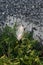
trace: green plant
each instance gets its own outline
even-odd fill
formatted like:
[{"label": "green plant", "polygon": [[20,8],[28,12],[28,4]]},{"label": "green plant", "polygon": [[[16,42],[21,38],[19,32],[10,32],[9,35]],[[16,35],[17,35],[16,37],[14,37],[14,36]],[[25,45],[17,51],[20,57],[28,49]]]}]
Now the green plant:
[{"label": "green plant", "polygon": [[43,65],[43,55],[41,58],[40,55],[42,51],[42,49],[38,41],[33,39],[32,35],[33,35],[33,33],[31,34],[32,33],[26,32],[24,32],[24,35],[21,40],[18,41],[17,37],[16,36],[16,23],[13,29],[11,27],[7,26],[3,29],[3,33],[1,34],[0,41],[0,65]]}]

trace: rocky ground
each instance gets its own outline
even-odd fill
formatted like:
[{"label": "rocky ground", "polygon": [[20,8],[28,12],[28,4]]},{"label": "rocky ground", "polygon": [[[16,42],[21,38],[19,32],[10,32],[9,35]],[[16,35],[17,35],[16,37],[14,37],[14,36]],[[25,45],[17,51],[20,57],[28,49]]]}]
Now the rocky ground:
[{"label": "rocky ground", "polygon": [[[26,30],[27,30],[31,31],[32,27],[34,27],[38,30],[34,31],[34,38],[37,39],[37,35],[43,39],[43,0],[0,0],[0,28],[4,26],[5,26],[6,23],[11,26],[12,26],[15,21],[17,21],[18,22],[19,20],[19,23],[23,24],[26,28]],[[42,41],[43,41],[43,40],[42,39]]]}]

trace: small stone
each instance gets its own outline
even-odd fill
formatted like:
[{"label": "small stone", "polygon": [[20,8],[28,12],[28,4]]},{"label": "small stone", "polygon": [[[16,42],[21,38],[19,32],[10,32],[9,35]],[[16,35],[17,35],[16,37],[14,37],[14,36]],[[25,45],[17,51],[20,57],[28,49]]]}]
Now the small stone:
[{"label": "small stone", "polygon": [[4,15],[4,11],[2,14]]},{"label": "small stone", "polygon": [[34,8],[34,5],[31,7]]}]

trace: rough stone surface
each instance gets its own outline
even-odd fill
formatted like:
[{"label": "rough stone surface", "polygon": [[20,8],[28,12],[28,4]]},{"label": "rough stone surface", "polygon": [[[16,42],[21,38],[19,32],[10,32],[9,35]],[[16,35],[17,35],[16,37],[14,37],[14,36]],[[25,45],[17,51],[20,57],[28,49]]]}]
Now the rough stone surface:
[{"label": "rough stone surface", "polygon": [[[34,33],[35,33],[35,35],[37,34],[37,35],[39,35],[40,37],[42,37],[43,40],[43,0],[0,0],[0,28],[2,26],[3,27],[6,23],[9,25],[10,25],[10,26],[13,25],[14,22],[11,22],[15,20],[15,21],[20,21],[25,27],[27,26],[27,28],[30,31],[32,27],[36,27],[37,28],[37,32],[35,30]],[[27,25],[28,25],[28,26]]]}]

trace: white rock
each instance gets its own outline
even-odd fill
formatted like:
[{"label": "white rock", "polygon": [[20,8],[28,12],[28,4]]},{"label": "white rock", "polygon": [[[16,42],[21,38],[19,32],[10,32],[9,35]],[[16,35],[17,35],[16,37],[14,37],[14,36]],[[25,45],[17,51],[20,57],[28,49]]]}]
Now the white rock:
[{"label": "white rock", "polygon": [[19,40],[22,38],[24,30],[24,28],[21,24],[20,27],[19,25],[16,33],[17,37],[18,41]]}]

